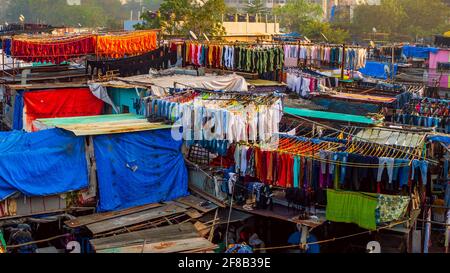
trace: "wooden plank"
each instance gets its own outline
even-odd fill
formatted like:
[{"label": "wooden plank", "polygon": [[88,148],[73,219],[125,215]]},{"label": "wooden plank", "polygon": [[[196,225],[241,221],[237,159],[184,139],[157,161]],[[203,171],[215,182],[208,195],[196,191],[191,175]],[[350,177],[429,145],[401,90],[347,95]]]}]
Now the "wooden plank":
[{"label": "wooden plank", "polygon": [[222,208],[225,208],[226,206],[224,202],[217,198],[201,190],[195,186],[194,186],[191,184],[189,184],[189,189],[193,192],[205,199],[212,202],[218,206]]},{"label": "wooden plank", "polygon": [[190,209],[186,212],[186,216],[187,214],[190,218],[197,219],[203,216],[204,215],[200,213],[196,210],[194,209]]},{"label": "wooden plank", "polygon": [[119,217],[87,225],[87,227],[93,234],[97,234],[118,229],[124,227],[130,226],[152,220],[163,217],[186,212],[186,209],[173,205],[169,205],[167,206],[159,207]]},{"label": "wooden plank", "polygon": [[120,247],[135,245],[142,245],[144,242],[149,243],[154,243],[163,241],[185,239],[190,238],[194,238],[199,236],[197,232],[192,223],[185,223],[177,225],[172,225],[164,227],[153,228],[140,231],[123,234],[102,238],[90,240],[90,242],[96,251],[113,248]]},{"label": "wooden plank", "polygon": [[75,219],[66,221],[65,224],[71,228],[74,228],[87,225],[106,220],[113,218],[122,216],[138,212],[154,208],[161,207],[162,205],[158,203],[154,204],[150,204],[131,208],[128,209],[111,212],[93,214],[85,216],[78,217]]},{"label": "wooden plank", "polygon": [[97,251],[97,253],[167,253],[190,252],[190,251],[194,252],[199,249],[210,249],[216,246],[204,238],[197,237],[199,238],[193,238],[178,240],[167,241],[163,242],[153,243],[142,245],[130,246],[118,248],[114,248]]},{"label": "wooden plank", "polygon": [[206,213],[213,210],[217,208],[217,205],[211,203],[206,206],[202,206],[203,203],[207,202],[207,200],[202,199],[192,195],[188,195],[190,196],[183,197],[176,200],[176,202],[178,202],[187,205],[200,211],[204,213]]}]

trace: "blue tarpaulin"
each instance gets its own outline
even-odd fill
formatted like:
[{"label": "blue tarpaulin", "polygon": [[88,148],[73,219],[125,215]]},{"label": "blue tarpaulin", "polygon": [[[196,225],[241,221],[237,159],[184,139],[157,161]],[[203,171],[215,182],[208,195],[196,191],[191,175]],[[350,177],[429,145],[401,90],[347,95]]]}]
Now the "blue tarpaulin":
[{"label": "blue tarpaulin", "polygon": [[23,130],[23,112],[24,104],[23,95],[23,91],[20,91],[16,94],[14,102],[13,122],[12,126],[14,130]]},{"label": "blue tarpaulin", "polygon": [[[367,76],[373,77],[381,79],[387,79],[392,76],[392,73],[397,74],[398,66],[397,64],[394,64],[394,68],[392,72],[392,64],[388,63],[377,62],[371,61],[367,61],[365,67],[360,69],[359,71],[363,74]],[[389,68],[390,73],[386,73]]]},{"label": "blue tarpaulin", "polygon": [[112,211],[152,203],[171,200],[188,195],[188,179],[187,170],[183,156],[181,152],[182,142],[172,138],[170,129],[111,135],[94,136],[94,147],[97,166],[99,197],[100,201],[98,207],[99,211]]},{"label": "blue tarpaulin", "polygon": [[439,142],[447,144],[450,144],[450,137],[446,136],[439,135],[435,136],[429,136],[428,139],[429,141],[434,142]]},{"label": "blue tarpaulin", "polygon": [[439,50],[438,48],[428,47],[421,47],[405,45],[404,47],[403,45],[403,54],[408,58],[417,58],[428,59],[430,54],[431,53],[432,53],[436,54]]},{"label": "blue tarpaulin", "polygon": [[27,133],[20,131],[0,132],[0,200],[4,199],[16,192],[20,192],[28,196],[45,196],[58,194],[81,189],[88,187],[88,180],[87,165],[85,153],[85,143],[83,137],[76,137],[71,133],[58,129],[53,129],[32,133]]}]

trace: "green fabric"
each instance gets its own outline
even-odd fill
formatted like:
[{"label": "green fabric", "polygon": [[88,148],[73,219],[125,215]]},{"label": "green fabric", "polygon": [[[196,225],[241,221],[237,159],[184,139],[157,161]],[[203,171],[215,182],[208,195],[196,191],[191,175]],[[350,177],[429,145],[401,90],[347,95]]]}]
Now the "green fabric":
[{"label": "green fabric", "polygon": [[299,157],[298,155],[294,157],[294,161],[293,174],[294,178],[293,180],[294,188],[299,188],[299,179],[301,164],[300,155]]},{"label": "green fabric", "polygon": [[6,250],[7,244],[6,246],[6,241],[4,239],[3,233],[1,229],[0,231],[0,253],[5,252]]},{"label": "green fabric", "polygon": [[328,120],[332,120],[350,122],[368,124],[375,124],[375,122],[370,118],[363,116],[354,115],[338,113],[321,111],[311,110],[307,109],[293,108],[285,107],[284,113],[294,115],[310,118],[315,118]]},{"label": "green fabric", "polygon": [[83,124],[91,123],[108,122],[118,121],[125,120],[134,120],[143,119],[146,117],[140,115],[132,114],[115,114],[111,115],[88,116],[80,117],[58,118],[37,119],[39,120],[36,120],[48,126],[52,126],[52,127],[64,125]]},{"label": "green fabric", "polygon": [[343,191],[337,191],[329,189],[327,191],[327,198],[326,219],[335,222],[353,223],[363,228],[371,230],[376,230],[376,211],[378,204],[378,199],[363,193]]}]

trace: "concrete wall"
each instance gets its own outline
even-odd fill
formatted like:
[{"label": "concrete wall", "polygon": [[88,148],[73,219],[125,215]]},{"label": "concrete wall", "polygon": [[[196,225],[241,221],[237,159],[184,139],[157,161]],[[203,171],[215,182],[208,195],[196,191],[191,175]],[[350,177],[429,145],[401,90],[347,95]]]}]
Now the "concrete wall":
[{"label": "concrete wall", "polygon": [[279,23],[265,23],[263,22],[259,23],[253,22],[222,22],[223,25],[226,31],[227,35],[238,35],[261,34],[276,34],[280,32],[280,28]]}]

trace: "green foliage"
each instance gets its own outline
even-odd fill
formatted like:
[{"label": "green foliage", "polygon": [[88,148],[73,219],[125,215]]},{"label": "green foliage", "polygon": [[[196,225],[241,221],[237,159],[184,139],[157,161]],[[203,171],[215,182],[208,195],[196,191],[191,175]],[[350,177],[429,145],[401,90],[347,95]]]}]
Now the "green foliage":
[{"label": "green foliage", "polygon": [[330,43],[342,43],[349,39],[350,36],[348,31],[336,27],[328,23],[321,21],[322,17],[322,9],[320,5],[307,0],[288,0],[285,6],[276,9],[275,13],[280,19],[280,24],[286,31],[293,32],[298,32],[306,36],[310,39],[321,41],[325,41],[324,34]]},{"label": "green foliage", "polygon": [[220,35],[224,33],[224,29],[221,24],[222,15],[226,10],[224,0],[196,0],[164,0],[161,4],[159,12],[161,16],[154,18],[147,13],[143,17],[146,23],[139,28],[150,28],[161,27],[165,34],[188,35],[191,30],[192,31],[199,35],[203,33],[209,35]]},{"label": "green foliage", "polygon": [[449,28],[450,8],[440,0],[382,0],[380,6],[373,6],[363,5],[356,8],[354,12],[354,16],[351,29],[354,34],[360,36],[366,33],[371,33],[373,28],[376,28],[377,32],[389,34],[392,40],[406,40],[404,39],[414,40],[421,37],[428,37],[443,32]]},{"label": "green foliage", "polygon": [[81,6],[68,6],[66,0],[13,0],[7,8],[6,13],[7,20],[11,22],[16,22],[21,13],[25,16],[27,22],[35,22],[39,21],[57,26],[65,25],[66,26],[78,26],[79,23],[84,27],[107,27],[116,29],[122,27],[122,21],[125,15],[122,9],[122,6],[119,0],[84,0]]},{"label": "green foliage", "polygon": [[266,7],[264,2],[261,0],[251,0],[244,9],[244,12],[251,15],[259,14],[264,15],[269,13],[269,11]]}]

